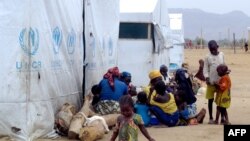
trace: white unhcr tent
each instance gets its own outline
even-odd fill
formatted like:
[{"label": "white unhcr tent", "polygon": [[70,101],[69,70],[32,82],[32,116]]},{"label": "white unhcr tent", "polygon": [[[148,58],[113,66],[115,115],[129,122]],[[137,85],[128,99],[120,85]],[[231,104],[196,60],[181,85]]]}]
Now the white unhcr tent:
[{"label": "white unhcr tent", "polygon": [[103,74],[105,74],[108,68],[112,67],[117,66],[117,44],[119,28],[119,0],[88,0],[85,6],[85,28],[86,50],[86,57],[85,61],[86,67],[85,83],[86,81],[85,90],[86,95],[90,89],[93,85],[98,83],[102,78]]},{"label": "white unhcr tent", "polygon": [[79,108],[82,102],[82,87],[83,45],[83,22],[82,18],[83,6],[83,0],[75,0],[71,1],[67,0],[0,0],[0,40],[1,44],[0,59],[1,66],[0,67],[0,85],[1,89],[0,96],[0,136],[6,135],[19,140],[33,140],[39,137],[51,137],[56,135],[53,129],[55,112],[66,102],[72,103]]},{"label": "white unhcr tent", "polygon": [[[64,103],[68,102],[74,105],[79,109],[81,107],[83,98],[82,81],[84,77],[85,82],[84,93],[88,92],[92,84],[99,82],[101,76],[107,68],[116,65],[116,49],[118,36],[119,18],[119,1],[115,0],[106,0],[104,1],[96,0],[0,0],[0,40],[1,44],[0,59],[1,66],[0,71],[0,85],[1,89],[0,96],[0,136],[9,136],[14,139],[18,140],[30,141],[38,138],[55,137],[54,125],[55,115]],[[85,66],[85,74],[83,74],[83,66]],[[84,31],[86,37],[82,36]],[[86,19],[83,24],[83,17]],[[90,38],[90,31],[92,34]]]}]

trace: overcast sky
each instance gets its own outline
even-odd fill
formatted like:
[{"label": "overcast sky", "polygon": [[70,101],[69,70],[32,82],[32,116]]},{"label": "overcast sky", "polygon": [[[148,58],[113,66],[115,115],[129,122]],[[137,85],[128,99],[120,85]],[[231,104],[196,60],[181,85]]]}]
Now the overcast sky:
[{"label": "overcast sky", "polygon": [[198,8],[206,12],[209,12],[222,14],[230,12],[235,10],[239,10],[250,16],[250,0],[166,0],[168,4],[168,8]]}]

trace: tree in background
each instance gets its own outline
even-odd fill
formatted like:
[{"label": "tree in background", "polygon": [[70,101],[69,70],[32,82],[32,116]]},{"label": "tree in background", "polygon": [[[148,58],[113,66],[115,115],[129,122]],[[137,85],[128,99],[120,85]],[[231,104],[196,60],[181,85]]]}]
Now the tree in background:
[{"label": "tree in background", "polygon": [[206,44],[207,43],[205,39],[200,37],[196,37],[194,41],[195,42],[197,47],[195,48],[200,48],[200,47],[204,48]]}]

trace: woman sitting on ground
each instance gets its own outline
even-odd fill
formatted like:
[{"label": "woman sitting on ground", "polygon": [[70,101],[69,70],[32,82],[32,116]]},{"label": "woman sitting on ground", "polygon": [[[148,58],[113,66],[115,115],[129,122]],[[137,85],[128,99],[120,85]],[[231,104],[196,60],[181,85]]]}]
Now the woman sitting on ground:
[{"label": "woman sitting on ground", "polygon": [[132,96],[132,97],[137,95],[136,87],[133,85],[132,85],[131,81],[132,83],[132,78],[131,73],[125,71],[121,73],[120,76],[120,80],[124,82],[128,87],[128,94]]},{"label": "woman sitting on ground", "polygon": [[[150,108],[151,112],[155,115],[160,122],[170,127],[175,126],[178,124],[179,118],[179,114],[175,100],[174,95],[166,91],[166,86],[164,82],[162,81],[158,81],[155,85],[154,87],[151,87],[149,95],[149,102],[147,102],[151,105]],[[152,97],[152,93],[155,88],[156,93],[157,94]]]},{"label": "woman sitting on ground", "polygon": [[203,123],[204,117],[205,119],[206,111],[204,108],[201,109],[199,113],[194,116],[193,117],[192,111],[191,113],[187,104],[187,101],[185,99],[185,95],[186,95],[185,91],[181,90],[178,90],[174,95],[176,103],[178,108],[181,124],[182,125],[195,125],[199,123]]},{"label": "woman sitting on ground", "polygon": [[123,82],[118,79],[120,74],[119,71],[118,67],[112,67],[114,68],[110,68],[106,74],[104,75],[102,80],[100,81],[99,86],[101,91],[99,96],[100,100],[96,105],[95,107],[95,111],[99,114],[103,115],[115,113],[120,113],[119,100],[121,96],[128,94],[128,86]]}]

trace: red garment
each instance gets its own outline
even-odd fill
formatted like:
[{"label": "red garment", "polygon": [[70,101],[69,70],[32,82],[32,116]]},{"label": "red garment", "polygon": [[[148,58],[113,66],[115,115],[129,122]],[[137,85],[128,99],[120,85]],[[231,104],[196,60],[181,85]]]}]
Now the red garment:
[{"label": "red garment", "polygon": [[112,89],[114,89],[114,77],[119,77],[120,73],[119,72],[119,68],[117,67],[112,67],[114,68],[110,68],[107,73],[103,76],[105,79],[108,79],[108,81]]}]

